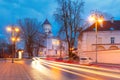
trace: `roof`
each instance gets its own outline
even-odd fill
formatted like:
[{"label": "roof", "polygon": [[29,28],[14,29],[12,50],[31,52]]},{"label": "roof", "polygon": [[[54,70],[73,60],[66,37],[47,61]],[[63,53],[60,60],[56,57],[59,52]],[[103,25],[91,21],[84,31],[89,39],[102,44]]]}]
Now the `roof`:
[{"label": "roof", "polygon": [[[97,27],[98,31],[109,31],[120,30],[120,20],[116,20],[116,21],[111,22],[113,21],[105,21],[101,24],[98,24]],[[83,31],[95,31],[95,23],[89,27]]]},{"label": "roof", "polygon": [[46,19],[43,24],[43,25],[46,24],[50,24],[51,25],[49,21],[47,20],[49,19]]}]

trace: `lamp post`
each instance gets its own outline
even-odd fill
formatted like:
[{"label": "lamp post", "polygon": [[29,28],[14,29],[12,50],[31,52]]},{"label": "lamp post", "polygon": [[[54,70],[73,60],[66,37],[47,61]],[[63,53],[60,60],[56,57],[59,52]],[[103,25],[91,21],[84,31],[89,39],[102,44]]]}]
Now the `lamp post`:
[{"label": "lamp post", "polygon": [[15,50],[16,45],[16,41],[17,43],[20,39],[18,36],[19,31],[20,33],[20,29],[16,26],[8,26],[7,29],[8,32],[11,32],[11,36],[12,48],[12,63],[14,63],[14,60],[16,49]]},{"label": "lamp post", "polygon": [[95,23],[95,28],[96,40],[96,50],[95,48],[96,52],[95,59],[96,57],[95,61],[97,64],[98,60],[98,56],[97,49],[97,44],[98,32],[98,23],[102,23],[104,19],[104,16],[100,13],[97,11],[93,11],[89,18],[89,20]]}]

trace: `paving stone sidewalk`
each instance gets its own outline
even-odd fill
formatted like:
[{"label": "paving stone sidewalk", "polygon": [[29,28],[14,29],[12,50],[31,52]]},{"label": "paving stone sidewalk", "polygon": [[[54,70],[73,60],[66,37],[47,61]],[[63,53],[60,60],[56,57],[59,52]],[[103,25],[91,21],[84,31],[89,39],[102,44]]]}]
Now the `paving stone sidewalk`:
[{"label": "paving stone sidewalk", "polygon": [[0,62],[0,74],[1,72],[0,76],[0,80],[29,80],[29,78],[24,70],[23,66],[20,65],[22,64],[17,63],[5,62],[1,61],[3,62]]},{"label": "paving stone sidewalk", "polygon": [[98,64],[94,64],[91,66],[101,67],[110,69],[120,71],[120,64],[115,64],[103,63],[96,63]]},{"label": "paving stone sidewalk", "polygon": [[47,79],[47,77],[41,73],[40,74],[40,70],[39,72],[38,70],[33,68],[28,64],[27,64],[23,61],[16,61],[13,63],[10,62],[12,61],[0,61],[0,80],[49,80],[51,79]]}]

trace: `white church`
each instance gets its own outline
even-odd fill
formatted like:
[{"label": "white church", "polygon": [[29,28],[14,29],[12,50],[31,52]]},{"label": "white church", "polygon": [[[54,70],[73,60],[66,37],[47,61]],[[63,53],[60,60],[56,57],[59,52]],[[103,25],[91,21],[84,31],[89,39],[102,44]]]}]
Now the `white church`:
[{"label": "white church", "polygon": [[[81,38],[82,39],[78,38],[78,49],[80,57],[89,57],[93,59],[93,61],[96,61],[96,58],[98,62],[101,63],[105,63],[120,64],[120,21],[118,20],[116,21],[104,21],[102,26],[98,24],[97,29],[98,27],[97,31],[98,30],[96,34],[95,29],[95,24],[92,25],[86,29],[85,29]],[[96,36],[97,34],[97,38]]]},{"label": "white church", "polygon": [[45,43],[45,47],[43,51],[43,54],[41,55],[46,56],[63,56],[67,55],[67,49],[68,51],[67,47],[68,49],[66,42],[61,40],[58,38],[54,36],[53,37],[52,30],[52,26],[48,20],[49,19],[46,19],[43,24],[44,34],[45,32],[46,38]]}]

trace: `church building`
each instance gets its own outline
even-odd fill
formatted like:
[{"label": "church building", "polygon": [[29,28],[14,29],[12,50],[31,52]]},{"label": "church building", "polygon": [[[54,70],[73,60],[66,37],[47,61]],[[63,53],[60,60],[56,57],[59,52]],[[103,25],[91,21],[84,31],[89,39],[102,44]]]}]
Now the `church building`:
[{"label": "church building", "polygon": [[52,30],[52,26],[48,20],[49,19],[46,19],[43,24],[44,34],[46,35],[45,44],[46,48],[44,50],[44,55],[47,56],[62,56],[66,55],[68,48],[67,50],[67,45],[65,41],[63,41],[58,38],[54,36],[53,37]]}]

